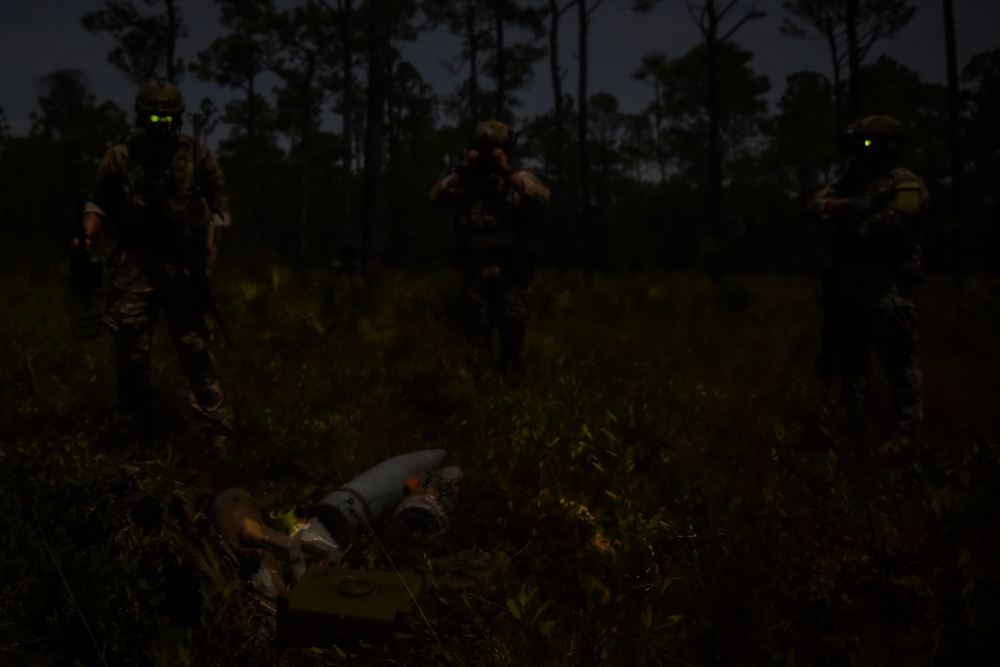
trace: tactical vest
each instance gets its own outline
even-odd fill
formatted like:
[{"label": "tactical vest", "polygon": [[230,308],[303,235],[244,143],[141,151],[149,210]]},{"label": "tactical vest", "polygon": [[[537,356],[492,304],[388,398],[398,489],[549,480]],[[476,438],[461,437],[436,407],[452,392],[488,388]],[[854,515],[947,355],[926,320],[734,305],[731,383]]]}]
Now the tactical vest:
[{"label": "tactical vest", "polygon": [[[126,238],[147,236],[162,237],[174,234],[204,234],[208,227],[208,207],[197,185],[197,145],[191,137],[181,134],[173,154],[157,155],[141,136],[131,139],[124,147],[127,153],[126,162],[119,195],[119,208],[116,220],[120,234]],[[168,224],[174,229],[162,229]]]},{"label": "tactical vest", "polygon": [[881,177],[866,181],[853,182],[844,176],[834,183],[833,193],[835,197],[860,198],[869,202],[869,213],[855,224],[835,224],[831,241],[834,264],[840,266],[855,284],[868,286],[873,294],[881,293],[891,285],[912,286],[922,283],[920,246],[922,221],[927,205],[927,191],[921,180],[908,169],[898,168]]}]

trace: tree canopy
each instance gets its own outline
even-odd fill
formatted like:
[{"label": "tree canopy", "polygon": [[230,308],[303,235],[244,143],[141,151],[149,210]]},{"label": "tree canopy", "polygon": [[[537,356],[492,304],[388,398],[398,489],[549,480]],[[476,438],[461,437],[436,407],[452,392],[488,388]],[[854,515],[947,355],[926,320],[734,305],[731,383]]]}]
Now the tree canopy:
[{"label": "tree canopy", "polygon": [[[81,18],[85,29],[114,37],[107,61],[137,84],[155,76],[179,80],[185,74],[238,94],[218,109],[214,100],[188,101],[188,129],[205,139],[217,124],[216,145],[227,174],[237,221],[232,239],[247,258],[281,256],[302,264],[329,263],[366,246],[373,261],[396,265],[445,259],[450,228],[419,204],[432,184],[465,154],[473,121],[495,116],[511,122],[521,136],[513,157],[553,186],[553,203],[539,239],[539,260],[561,266],[705,266],[698,257],[736,243],[746,268],[776,266],[773,238],[748,254],[748,239],[777,232],[764,221],[798,215],[815,189],[836,171],[835,135],[847,121],[840,94],[848,83],[864,91],[858,112],[896,114],[911,133],[905,159],[936,188],[948,189],[950,181],[946,95],[943,87],[926,83],[902,61],[867,58],[876,43],[906,30],[915,8],[905,0],[859,0],[854,16],[859,73],[845,81],[847,15],[842,2],[790,0],[782,4],[788,15],[776,39],[813,36],[829,42],[833,72],[795,72],[775,91],[740,42],[741,28],[761,14],[754,2],[688,2],[687,9],[704,39],[687,53],[634,53],[633,77],[649,85],[648,105],[629,111],[610,92],[586,88],[585,57],[577,73],[564,69],[557,58],[566,15],[595,16],[602,3],[442,0],[297,0],[215,0],[221,34],[186,63],[178,56],[187,34],[181,3],[171,0],[110,0]],[[86,189],[88,174],[103,149],[127,133],[127,113],[94,99],[81,72],[63,71],[45,77],[30,137],[15,137],[0,112],[0,157],[9,173],[19,161],[63,183],[61,198]],[[974,200],[990,199],[998,168],[996,127],[999,57],[990,51],[975,55],[963,69],[961,132]],[[453,90],[434,90],[406,54],[408,43],[453,34],[454,50],[437,66],[452,74]],[[519,101],[547,55],[553,94],[553,109],[526,113]],[[637,2],[632,6],[636,22],[659,11],[659,2]],[[802,266],[805,261],[786,248],[778,265]],[[590,46],[585,30],[576,35],[581,57]],[[21,211],[31,207],[16,196],[3,206]],[[575,95],[562,90],[565,79],[578,79]],[[71,225],[71,212],[53,217]]]}]

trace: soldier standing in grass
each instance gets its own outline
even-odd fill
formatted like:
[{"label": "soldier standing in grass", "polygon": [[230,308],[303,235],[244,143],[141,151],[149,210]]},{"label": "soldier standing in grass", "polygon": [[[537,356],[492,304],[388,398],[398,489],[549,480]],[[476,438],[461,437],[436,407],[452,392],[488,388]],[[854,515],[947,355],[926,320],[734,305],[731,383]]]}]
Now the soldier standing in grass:
[{"label": "soldier standing in grass", "polygon": [[435,206],[456,208],[456,261],[463,273],[469,337],[491,353],[493,328],[499,332],[499,368],[505,373],[519,369],[522,360],[527,318],[526,292],[533,277],[533,263],[529,245],[537,223],[535,216],[536,210],[549,201],[549,189],[529,171],[512,169],[508,161],[515,138],[509,127],[498,120],[488,120],[475,127],[475,143],[462,164],[432,189],[430,199]]},{"label": "soldier standing in grass", "polygon": [[891,427],[887,439],[877,448],[880,454],[896,453],[913,439],[922,424],[922,376],[916,359],[917,319],[912,292],[925,281],[920,271],[920,241],[922,221],[929,197],[921,178],[897,164],[903,137],[901,124],[890,116],[870,116],[853,124],[839,137],[839,151],[849,159],[845,173],[825,186],[815,197],[814,209],[830,226],[830,264],[824,276],[822,348],[817,363],[818,372],[827,382],[839,374],[842,398],[848,408],[858,408],[866,396],[870,351],[873,346],[888,378],[891,396]]},{"label": "soldier standing in grass", "polygon": [[180,131],[185,107],[180,91],[172,84],[154,80],[139,91],[135,101],[137,132],[123,143],[111,147],[98,166],[95,185],[84,208],[83,227],[87,245],[98,232],[107,233],[115,245],[105,321],[113,332],[118,385],[117,407],[136,421],[141,437],[152,435],[152,400],[150,382],[151,347],[157,315],[162,308],[181,368],[189,384],[191,405],[216,457],[226,457],[231,430],[210,349],[214,304],[206,277],[216,258],[221,228],[229,226],[228,204],[223,187],[223,175],[211,151]]}]

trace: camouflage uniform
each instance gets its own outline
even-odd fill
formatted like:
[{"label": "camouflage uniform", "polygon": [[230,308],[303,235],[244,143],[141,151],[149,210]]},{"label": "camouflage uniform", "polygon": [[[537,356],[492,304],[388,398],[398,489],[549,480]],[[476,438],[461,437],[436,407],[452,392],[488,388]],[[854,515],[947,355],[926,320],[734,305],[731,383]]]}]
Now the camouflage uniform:
[{"label": "camouflage uniform", "polygon": [[114,354],[118,373],[119,407],[139,417],[141,424],[148,427],[152,413],[150,382],[151,346],[157,315],[162,308],[181,368],[188,381],[191,403],[201,424],[211,433],[228,434],[230,427],[210,348],[213,321],[206,272],[208,235],[213,228],[228,226],[228,208],[221,171],[211,151],[178,131],[166,141],[148,131],[138,133],[124,143],[113,146],[102,159],[85,211],[98,213],[108,222],[115,246],[105,321],[114,333]]},{"label": "camouflage uniform", "polygon": [[830,222],[830,264],[824,275],[822,350],[816,368],[827,381],[839,373],[842,399],[852,408],[864,399],[870,354],[873,347],[886,373],[891,393],[891,437],[910,438],[916,434],[922,422],[922,376],[916,359],[917,320],[912,291],[924,281],[920,269],[921,221],[927,206],[928,193],[920,178],[907,169],[893,168],[891,158],[868,164],[856,157],[844,175],[833,180],[815,196],[814,207],[822,218]]},{"label": "camouflage uniform", "polygon": [[499,365],[503,372],[517,368],[522,358],[528,313],[527,291],[534,274],[529,243],[535,227],[534,210],[549,201],[549,191],[536,176],[525,170],[509,170],[499,166],[491,152],[498,147],[506,153],[510,143],[508,127],[497,121],[488,121],[476,127],[478,157],[456,169],[456,173],[439,182],[430,192],[430,199],[436,206],[456,208],[456,263],[462,271],[467,312],[468,335],[475,342],[490,350],[493,328],[499,330]]}]

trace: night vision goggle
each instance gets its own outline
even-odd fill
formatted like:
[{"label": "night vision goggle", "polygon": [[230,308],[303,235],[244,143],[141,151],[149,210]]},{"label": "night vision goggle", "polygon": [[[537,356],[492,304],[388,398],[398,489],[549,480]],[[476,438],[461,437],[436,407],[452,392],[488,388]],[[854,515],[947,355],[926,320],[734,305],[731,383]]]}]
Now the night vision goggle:
[{"label": "night vision goggle", "polygon": [[149,121],[154,124],[161,123],[172,123],[174,118],[172,115],[168,115],[162,116],[154,114],[148,116]]},{"label": "night vision goggle", "polygon": [[874,137],[870,135],[849,132],[845,132],[838,137],[837,146],[840,153],[847,155],[856,155],[871,151],[879,151],[877,152],[898,150],[898,141],[891,140],[883,137]]}]

